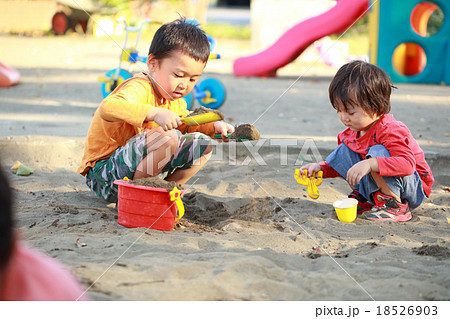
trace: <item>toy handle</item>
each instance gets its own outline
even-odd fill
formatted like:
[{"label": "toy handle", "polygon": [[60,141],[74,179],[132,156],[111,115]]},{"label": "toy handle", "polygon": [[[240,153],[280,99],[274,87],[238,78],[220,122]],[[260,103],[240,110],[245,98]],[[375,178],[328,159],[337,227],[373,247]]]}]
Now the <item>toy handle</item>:
[{"label": "toy handle", "polygon": [[121,23],[125,24],[124,25],[126,29],[128,25],[125,18],[121,17],[118,19],[117,18],[117,22]]},{"label": "toy handle", "polygon": [[[218,134],[214,134],[213,138],[216,139],[222,139],[222,136],[219,132]],[[230,133],[228,134],[223,138],[230,138],[228,137],[232,134]]]},{"label": "toy handle", "polygon": [[144,20],[140,23],[140,27],[138,28],[142,28],[144,24],[149,23],[149,24],[153,21],[150,19],[146,19]]},{"label": "toy handle", "polygon": [[[159,127],[160,125],[155,121],[153,121],[153,127]],[[182,118],[183,118],[181,115],[179,116]]]},{"label": "toy handle", "polygon": [[175,218],[175,222],[177,222],[184,216],[185,210],[184,206],[181,199],[181,191],[176,187],[174,187],[172,191],[169,192],[169,196],[171,201],[175,201],[176,206],[177,204],[178,212],[178,217]]},{"label": "toy handle", "polygon": [[175,218],[175,223],[177,222],[184,216],[185,210],[184,206],[180,197],[179,199],[175,200],[175,204],[177,205],[178,211],[178,216],[179,217]]},{"label": "toy handle", "polygon": [[209,59],[221,59],[221,58],[220,54],[216,53],[210,53]]},{"label": "toy handle", "polygon": [[308,194],[312,199],[316,199],[319,198],[320,195],[318,189],[316,185],[316,180],[315,182],[314,178],[310,178],[308,182],[308,186],[307,190]]}]

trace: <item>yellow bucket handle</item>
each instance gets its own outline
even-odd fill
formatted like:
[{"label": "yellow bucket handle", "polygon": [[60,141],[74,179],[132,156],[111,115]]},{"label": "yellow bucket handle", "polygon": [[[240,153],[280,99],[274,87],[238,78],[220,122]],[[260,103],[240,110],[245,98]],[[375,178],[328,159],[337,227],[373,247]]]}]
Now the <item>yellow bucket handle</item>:
[{"label": "yellow bucket handle", "polygon": [[176,206],[177,204],[178,212],[178,216],[179,217],[175,218],[175,222],[177,222],[183,217],[185,210],[183,203],[181,199],[181,191],[176,187],[174,187],[169,193],[171,202],[172,201],[175,201]]}]

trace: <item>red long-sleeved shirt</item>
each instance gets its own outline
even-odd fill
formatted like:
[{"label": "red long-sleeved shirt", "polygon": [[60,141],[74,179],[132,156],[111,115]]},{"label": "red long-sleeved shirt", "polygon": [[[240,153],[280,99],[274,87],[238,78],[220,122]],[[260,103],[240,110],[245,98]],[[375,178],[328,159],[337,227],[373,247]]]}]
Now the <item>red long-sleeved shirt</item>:
[{"label": "red long-sleeved shirt", "polygon": [[[355,152],[359,154],[364,158],[367,154],[369,149],[374,145],[384,145],[389,152],[391,156],[386,158],[377,158],[380,176],[395,176],[400,177],[412,175],[416,170],[422,181],[423,189],[426,195],[430,196],[432,187],[434,180],[431,170],[425,159],[424,153],[406,126],[402,122],[398,121],[390,114],[385,114],[362,136],[358,138],[358,132],[347,129],[338,134],[338,145],[343,143]],[[324,161],[319,163],[323,171],[323,178],[339,177],[339,174],[326,162]]]}]

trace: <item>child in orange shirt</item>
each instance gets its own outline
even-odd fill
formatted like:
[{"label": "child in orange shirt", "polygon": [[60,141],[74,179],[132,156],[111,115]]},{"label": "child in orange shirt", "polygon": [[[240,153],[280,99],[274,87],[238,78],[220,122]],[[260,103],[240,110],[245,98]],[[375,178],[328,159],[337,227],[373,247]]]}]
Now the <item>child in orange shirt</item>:
[{"label": "child in orange shirt", "polygon": [[[99,197],[111,202],[117,202],[117,185],[113,184],[114,180],[126,178],[135,179],[159,175],[166,180],[183,184],[199,171],[211,156],[212,149],[209,136],[220,133],[223,137],[234,131],[234,127],[222,121],[189,127],[182,123],[180,117],[188,115],[186,104],[181,98],[190,93],[204,70],[210,53],[210,45],[205,33],[197,26],[182,19],[178,19],[159,28],[155,34],[150,47],[147,61],[148,73],[143,72],[120,84],[109,96],[104,99],[94,115],[85,144],[85,152],[78,172],[86,177],[86,183]],[[155,128],[154,122],[160,126]]]}]

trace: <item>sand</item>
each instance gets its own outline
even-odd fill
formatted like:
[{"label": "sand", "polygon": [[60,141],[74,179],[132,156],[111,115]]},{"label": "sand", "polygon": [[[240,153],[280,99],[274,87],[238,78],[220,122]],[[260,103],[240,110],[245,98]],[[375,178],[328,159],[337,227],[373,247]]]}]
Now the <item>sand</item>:
[{"label": "sand", "polygon": [[449,251],[450,185],[449,155],[450,86],[398,84],[392,99],[392,114],[408,125],[424,150],[436,180],[431,198],[414,211],[412,220],[405,223],[377,223],[358,218],[353,224],[338,221],[331,203],[351,192],[343,180],[327,179],[319,186],[320,198],[311,200],[304,187],[295,182],[294,173],[304,159],[321,160],[335,147],[337,133],[343,129],[327,99],[327,88],[335,69],[327,69],[319,64],[312,68],[300,60],[275,79],[233,78],[231,71],[235,43],[221,43],[225,58],[208,65],[204,77],[220,78],[227,90],[227,102],[220,109],[230,124],[252,123],[262,134],[258,141],[215,143],[213,159],[184,186],[185,216],[175,230],[167,232],[139,228],[129,229],[118,225],[116,206],[96,198],[76,171],[82,156],[84,139],[93,114],[101,99],[97,77],[116,65],[118,47],[107,41],[79,37],[29,38],[0,36],[0,41],[11,49],[2,56],[2,61],[14,66],[21,72],[23,82],[19,86],[0,90],[0,152],[3,169],[8,170],[18,160],[36,170],[29,176],[8,175],[15,193],[16,225],[25,241],[62,262],[78,277],[92,300],[446,300],[450,299]]},{"label": "sand", "polygon": [[168,190],[172,190],[174,187],[178,187],[182,190],[181,185],[180,185],[175,182],[171,181],[166,181],[162,179],[157,176],[153,177],[140,178],[135,180],[130,180],[129,183],[135,185],[150,187],[156,188],[160,188]]},{"label": "sand", "polygon": [[231,135],[230,133],[230,139],[234,139],[238,141],[245,140],[257,140],[261,137],[259,131],[251,124],[248,123],[244,124],[236,125],[235,130]]}]

